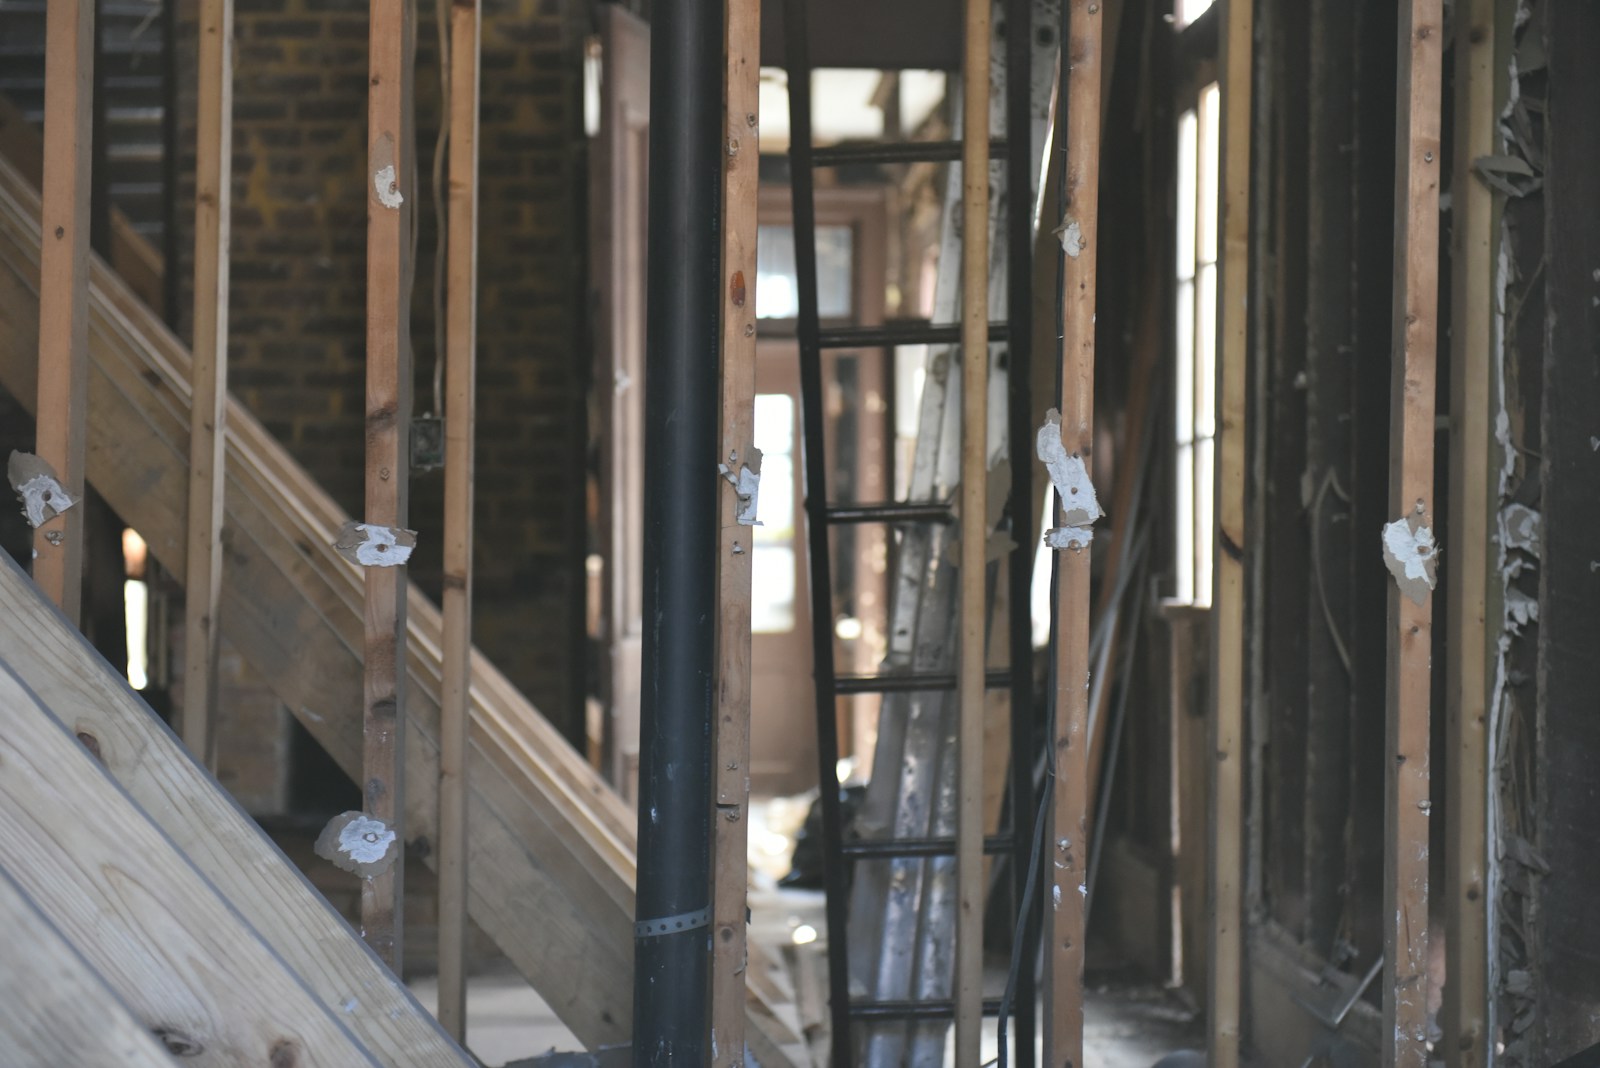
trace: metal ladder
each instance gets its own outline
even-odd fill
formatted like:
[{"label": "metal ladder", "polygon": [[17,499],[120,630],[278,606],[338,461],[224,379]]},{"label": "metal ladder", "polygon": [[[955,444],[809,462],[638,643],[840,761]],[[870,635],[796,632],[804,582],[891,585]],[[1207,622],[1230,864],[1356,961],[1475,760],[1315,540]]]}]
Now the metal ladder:
[{"label": "metal ladder", "polygon": [[[855,1024],[863,1029],[862,1059],[870,1064],[942,1064],[945,1034],[955,1009],[950,994],[954,932],[953,746],[947,737],[954,709],[955,568],[942,558],[953,516],[952,463],[940,463],[941,442],[959,436],[958,322],[894,324],[878,327],[821,327],[818,314],[814,169],[844,165],[960,160],[961,144],[950,141],[813,147],[806,0],[784,0],[791,139],[790,153],[801,381],[803,446],[828,944],[832,1066],[846,1068],[856,1060]],[[1006,307],[1007,321],[991,324],[991,397],[1003,378],[1007,411],[1001,445],[1011,450],[1009,508],[1012,521],[1008,594],[1009,668],[988,672],[987,687],[1010,690],[1010,831],[985,838],[984,853],[1012,857],[1014,910],[1020,909],[1031,844],[1027,833],[1037,804],[1032,773],[1036,755],[1030,604],[1035,535],[1028,443],[1033,435],[1029,379],[1034,211],[1058,51],[1059,0],[995,0],[996,26],[1008,26],[992,44],[995,72],[1005,71],[1005,93],[996,95],[989,126],[1007,132],[990,150],[1006,177],[990,183],[991,225],[1004,218],[1004,230],[992,239],[991,302]],[[869,504],[831,503],[828,497],[822,355],[828,349],[889,347],[931,345],[909,500]],[[846,523],[891,523],[903,531],[892,581],[889,655],[881,674],[839,676],[834,665],[831,528]],[[895,786],[876,820],[893,832],[846,843],[836,779],[839,747],[835,700],[841,696],[882,694],[874,782]],[[959,171],[950,168],[935,315],[954,318],[957,289]],[[1017,1065],[1030,1068],[1034,1061],[1035,970],[1023,968],[1012,1019]],[[852,965],[871,996],[851,997]],[[869,954],[852,961],[851,945],[866,945]],[[999,1000],[985,1001],[985,1014],[998,1013]]]}]

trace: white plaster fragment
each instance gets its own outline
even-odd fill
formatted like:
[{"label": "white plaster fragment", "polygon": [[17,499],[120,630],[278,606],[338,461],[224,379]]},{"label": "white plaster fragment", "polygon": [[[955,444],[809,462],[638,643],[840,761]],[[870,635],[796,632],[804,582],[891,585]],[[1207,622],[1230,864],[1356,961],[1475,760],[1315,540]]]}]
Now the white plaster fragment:
[{"label": "white plaster fragment", "polygon": [[339,849],[357,863],[369,864],[379,862],[396,837],[395,832],[380,820],[365,817],[352,820],[339,832]]},{"label": "white plaster fragment", "polygon": [[1061,240],[1062,246],[1068,257],[1076,259],[1082,254],[1085,244],[1080,223],[1076,220],[1070,220],[1054,231]]},{"label": "white plaster fragment", "polygon": [[[736,489],[737,500],[736,520],[740,525],[751,526],[760,525],[758,519],[758,507],[761,453],[759,449],[751,448],[751,463],[740,466],[736,475],[729,463],[719,464],[719,475]],[[730,462],[736,462],[736,454],[730,454]]]},{"label": "white plaster fragment", "polygon": [[349,811],[336,816],[321,830],[314,847],[316,854],[343,870],[368,878],[381,874],[391,868],[399,857],[401,849],[396,832],[383,821],[360,811]]},{"label": "white plaster fragment", "polygon": [[1540,513],[1520,503],[1510,503],[1502,509],[1504,547],[1508,550],[1519,549],[1538,559],[1541,551],[1542,517]]},{"label": "white plaster fragment", "polygon": [[1385,563],[1403,593],[1416,603],[1421,604],[1436,585],[1438,549],[1431,528],[1422,524],[1420,515],[1414,514],[1389,522],[1383,529],[1383,553]]},{"label": "white plaster fragment", "polygon": [[1059,885],[1052,886],[1053,908],[1059,909],[1062,902],[1062,891]]},{"label": "white plaster fragment", "polygon": [[346,1000],[340,1007],[343,1012],[347,1014],[354,1013],[359,1006],[359,1002],[356,998],[352,997]]},{"label": "white plaster fragment", "polygon": [[375,194],[380,204],[392,210],[398,210],[405,200],[399,190],[395,168],[392,164],[379,167],[374,173],[374,182]]},{"label": "white plaster fragment", "polygon": [[1044,541],[1051,549],[1083,550],[1092,540],[1092,524],[1103,515],[1091,480],[1082,458],[1068,453],[1061,437],[1060,413],[1055,409],[1050,409],[1036,436],[1036,455],[1046,465],[1059,502],[1064,526],[1048,531]]},{"label": "white plaster fragment", "polygon": [[415,531],[350,521],[345,524],[334,544],[335,549],[346,559],[359,565],[386,567],[403,565],[407,562],[416,544],[417,536]]},{"label": "white plaster fragment", "polygon": [[1520,634],[1522,626],[1539,621],[1539,601],[1514,587],[1508,586],[1504,592],[1505,600],[1506,624],[1513,634]]},{"label": "white plaster fragment", "polygon": [[33,454],[12,451],[8,463],[8,479],[23,505],[23,513],[32,527],[37,528],[78,502],[59,482],[54,471],[48,463]]},{"label": "white plaster fragment", "polygon": [[1047,547],[1058,550],[1069,549],[1075,551],[1080,551],[1085,548],[1093,541],[1093,531],[1091,527],[1083,526],[1069,526],[1048,530],[1045,535],[1044,542]]}]

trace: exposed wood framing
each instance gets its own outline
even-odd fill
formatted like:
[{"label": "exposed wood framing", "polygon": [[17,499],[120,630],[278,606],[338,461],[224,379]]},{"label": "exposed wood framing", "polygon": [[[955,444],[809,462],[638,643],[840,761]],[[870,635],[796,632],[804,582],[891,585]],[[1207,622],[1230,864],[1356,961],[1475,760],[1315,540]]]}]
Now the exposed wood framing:
[{"label": "exposed wood framing", "polygon": [[0,659],[13,665],[20,680],[94,753],[107,772],[244,919],[302,979],[322,1004],[335,1012],[384,1065],[422,1064],[466,1068],[471,1062],[438,1028],[393,975],[380,965],[321,896],[301,876],[257,826],[202,769],[108,663],[37,594],[17,567],[0,559]]},{"label": "exposed wood framing", "polygon": [[735,1068],[745,1063],[748,959],[746,918],[748,879],[748,823],[751,692],[752,525],[748,510],[755,502],[742,497],[742,472],[760,473],[753,434],[756,357],[756,245],[759,174],[758,122],[760,0],[727,0],[724,24],[726,64],[724,78],[726,163],[722,176],[722,271],[726,281],[722,299],[720,371],[721,406],[718,462],[731,483],[719,495],[717,598],[716,700],[713,774],[715,787],[712,854],[713,954],[711,964],[711,1059],[716,1068]]},{"label": "exposed wood framing", "polygon": [[[1400,6],[1397,98],[1395,266],[1390,449],[1390,521],[1383,550],[1391,570],[1401,572],[1389,587],[1384,904],[1383,1062],[1387,1068],[1424,1068],[1427,1062],[1429,759],[1432,568],[1436,563],[1431,542],[1437,333],[1439,193],[1443,30],[1441,0],[1406,0]],[[1410,529],[1417,544],[1395,549],[1399,529]]]},{"label": "exposed wood framing", "polygon": [[[1083,1065],[1083,976],[1089,847],[1087,828],[1090,548],[1085,545],[1057,551],[1056,704],[1052,749],[1053,791],[1048,856],[1051,888],[1046,907],[1048,974],[1044,1060],[1046,1064]],[[1061,437],[1066,453],[1092,472],[1096,286],[1102,75],[1102,3],[1092,0],[1067,0],[1063,56],[1066,105],[1055,143],[1065,160],[1061,192],[1063,258],[1061,280],[1063,335],[1061,342]],[[1058,498],[1057,517],[1064,513]]]},{"label": "exposed wood framing", "polygon": [[[473,831],[471,913],[586,1046],[625,1041],[628,1037],[634,830],[632,812],[487,659],[474,651],[468,780]],[[222,617],[225,632],[315,738],[352,777],[360,776],[362,745],[360,722],[364,595],[362,576],[330,544],[348,518],[241,404],[229,399],[226,522],[238,538],[230,547]],[[182,573],[189,355],[151,311],[99,262],[94,263],[91,291],[90,477],[114,509],[144,535],[154,555],[170,572]],[[34,397],[38,198],[10,168],[0,163],[0,385],[29,404]],[[410,819],[418,828],[432,828],[437,818],[437,741],[442,625],[438,610],[413,587],[407,603],[410,712],[406,725]],[[789,1064],[778,1046],[795,1041],[758,994],[750,1002],[750,1045],[765,1064]],[[544,917],[540,926],[525,922],[529,907]]]},{"label": "exposed wood framing", "polygon": [[71,1065],[75,1068],[170,1068],[175,1062],[127,1006],[5,873],[0,869],[0,923],[7,933],[7,965],[0,969],[0,996],[7,1010],[0,1020],[0,1061],[13,1068],[48,1068],[55,1065]]},{"label": "exposed wood framing", "polygon": [[1497,116],[1495,77],[1496,23],[1494,0],[1467,0],[1455,8],[1455,157],[1451,184],[1453,217],[1449,525],[1452,543],[1448,579],[1446,743],[1446,884],[1447,974],[1442,1011],[1445,1045],[1461,1068],[1484,1068],[1493,1055],[1490,1033],[1487,851],[1489,778],[1487,715],[1489,675],[1486,617],[1489,556],[1490,473],[1490,373],[1495,314],[1494,202],[1490,189],[1474,172],[1474,160],[1494,153]]},{"label": "exposed wood framing", "polygon": [[187,572],[185,586],[183,738],[193,753],[206,764],[212,760],[212,727],[216,698],[222,568],[223,472],[227,383],[230,208],[231,204],[233,0],[200,0],[198,57],[193,364],[191,369],[190,454]]},{"label": "exposed wood framing", "polygon": [[450,4],[448,197],[446,295],[444,527],[442,616],[443,624],[439,807],[439,1021],[458,1041],[465,1038],[469,832],[466,775],[470,714],[476,350],[480,0],[466,0]]},{"label": "exposed wood framing", "polygon": [[[405,528],[408,508],[411,365],[407,320],[409,312],[409,222],[414,198],[412,140],[408,135],[412,106],[412,0],[373,0],[370,7],[368,133],[367,343],[365,521],[370,527]],[[403,955],[405,834],[405,727],[406,571],[402,565],[384,564],[365,568],[364,743],[361,780],[365,812],[389,826],[400,843],[399,857],[386,871],[363,878],[361,894],[362,934],[383,960],[398,973]]]},{"label": "exposed wood framing", "polygon": [[41,524],[33,534],[33,574],[36,581],[75,623],[79,617],[82,593],[84,518],[83,496],[87,407],[87,313],[92,75],[94,48],[94,0],[50,0],[46,18],[46,51],[39,308],[36,452],[71,498],[81,501]]},{"label": "exposed wood framing", "polygon": [[[169,1048],[185,1048],[198,1066],[243,1064],[290,1057],[297,1066],[378,1065],[367,1051],[107,775],[86,749],[6,667],[0,667],[0,701],[5,729],[0,732],[0,760],[8,771],[0,780],[0,846],[9,874],[151,1031],[159,1029]],[[248,981],[221,981],[227,976],[248,977]]]},{"label": "exposed wood framing", "polygon": [[959,747],[956,864],[955,1057],[958,1064],[978,1064],[982,1034],[983,924],[983,790],[986,653],[987,461],[989,230],[989,154],[991,10],[990,0],[966,0],[964,27],[962,185],[962,343],[959,577]]},{"label": "exposed wood framing", "polygon": [[1239,1063],[1243,966],[1245,859],[1244,770],[1245,760],[1243,561],[1246,543],[1245,485],[1248,460],[1246,445],[1247,369],[1253,8],[1252,0],[1226,0],[1222,9],[1220,218],[1221,238],[1217,316],[1216,519],[1212,605],[1212,746],[1209,915],[1208,1048],[1212,1066],[1232,1068]]}]

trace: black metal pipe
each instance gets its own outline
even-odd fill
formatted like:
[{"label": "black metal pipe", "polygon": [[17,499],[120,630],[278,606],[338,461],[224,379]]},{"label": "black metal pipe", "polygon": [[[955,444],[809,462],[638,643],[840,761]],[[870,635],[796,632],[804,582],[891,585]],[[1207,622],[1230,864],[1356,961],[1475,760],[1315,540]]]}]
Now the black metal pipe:
[{"label": "black metal pipe", "polygon": [[[871,675],[843,675],[836,678],[834,691],[838,696],[870,693],[953,692],[958,684],[954,673],[910,672],[906,673]],[[986,672],[985,684],[988,689],[1006,688],[1010,685],[1011,677],[1008,671],[996,669]]]},{"label": "black metal pipe", "polygon": [[[899,1020],[927,1020],[950,1019],[954,1014],[954,1002],[950,999],[923,999],[915,1000],[855,1001],[848,1007],[851,1018],[882,1021]],[[999,999],[984,999],[982,1006],[984,1015],[995,1015],[1000,1007]]]},{"label": "black metal pipe", "polygon": [[717,483],[714,474],[719,418],[718,387],[723,3],[719,0],[678,0],[655,6],[652,26],[646,364],[643,618],[650,622],[643,637],[633,1032],[634,1063],[638,1068],[709,1063],[709,942],[705,916],[710,904],[710,743],[713,703]]},{"label": "black metal pipe", "polygon": [[806,0],[783,0],[791,140],[790,161],[798,313],[796,325],[799,346],[809,571],[812,617],[813,672],[818,728],[818,764],[823,836],[823,874],[827,922],[832,1068],[850,1068],[853,1062],[852,1033],[849,1020],[847,862],[842,853],[842,816],[837,771],[839,745],[834,684],[832,573],[830,557],[821,360],[819,337],[809,45]]},{"label": "black metal pipe", "polygon": [[1013,546],[1009,569],[1009,607],[1011,691],[1011,818],[1014,847],[1013,879],[1014,903],[1023,945],[1012,947],[1013,953],[1029,953],[1016,985],[1014,1063],[1020,1068],[1033,1068],[1036,1003],[1030,922],[1022,914],[1028,905],[1027,884],[1036,800],[1032,773],[1035,757],[1031,603],[1032,572],[1038,535],[1033,526],[1032,480],[1033,420],[1031,389],[1033,258],[1033,208],[1038,177],[1033,164],[1031,99],[1033,29],[1031,0],[1008,0],[1006,36],[1007,251],[1008,423],[1012,459],[1010,501]]},{"label": "black metal pipe", "polygon": [[[861,348],[924,344],[959,344],[962,327],[960,323],[947,323],[935,324],[922,321],[889,322],[880,326],[841,326],[818,330],[817,343],[820,348]],[[989,340],[993,342],[1006,341],[1009,327],[1004,322],[991,322],[988,329]]]},{"label": "black metal pipe", "polygon": [[952,504],[947,502],[886,502],[879,504],[863,504],[830,506],[827,511],[828,522],[836,524],[865,523],[906,523],[922,521],[946,524],[954,520]]}]

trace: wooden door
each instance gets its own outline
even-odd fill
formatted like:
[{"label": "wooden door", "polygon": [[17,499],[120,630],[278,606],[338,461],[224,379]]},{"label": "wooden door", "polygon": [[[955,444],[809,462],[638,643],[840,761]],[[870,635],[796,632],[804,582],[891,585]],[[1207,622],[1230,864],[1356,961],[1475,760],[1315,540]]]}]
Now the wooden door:
[{"label": "wooden door", "polygon": [[598,626],[600,687],[604,716],[602,758],[606,775],[630,802],[636,798],[642,638],[643,422],[649,87],[649,26],[615,4],[598,6],[601,34],[601,118],[599,132],[591,143],[591,277],[595,315],[594,423],[598,431],[597,543],[601,560],[601,596]]}]

